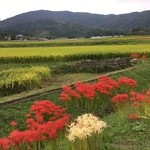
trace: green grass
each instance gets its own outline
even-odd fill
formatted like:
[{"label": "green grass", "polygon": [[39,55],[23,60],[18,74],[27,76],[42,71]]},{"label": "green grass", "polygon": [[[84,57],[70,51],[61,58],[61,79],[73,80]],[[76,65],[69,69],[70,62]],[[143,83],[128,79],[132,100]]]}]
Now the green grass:
[{"label": "green grass", "polygon": [[107,122],[108,126],[108,128],[106,128],[102,134],[101,139],[101,143],[99,144],[102,144],[101,147],[102,150],[130,150],[128,149],[135,150],[149,150],[150,144],[150,120],[142,120],[132,121],[128,120],[127,115],[125,112],[124,118],[120,118],[117,113],[113,113],[102,119],[106,122]]}]

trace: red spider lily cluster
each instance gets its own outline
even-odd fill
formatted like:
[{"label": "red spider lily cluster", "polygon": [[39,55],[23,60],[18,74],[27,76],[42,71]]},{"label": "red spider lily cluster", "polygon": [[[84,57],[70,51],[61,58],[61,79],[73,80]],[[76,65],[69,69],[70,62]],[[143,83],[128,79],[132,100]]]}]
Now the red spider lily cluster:
[{"label": "red spider lily cluster", "polygon": [[[13,130],[7,138],[4,138],[0,139],[0,149],[7,150],[11,148],[18,149],[19,149],[20,145],[22,145],[26,144],[28,146],[24,149],[32,149],[32,143],[40,141],[53,139],[57,137],[58,133],[58,131],[62,130],[68,123],[69,121],[69,116],[66,112],[66,109],[60,106],[57,106],[53,103],[48,100],[43,100],[45,101],[38,101],[36,102],[32,105],[30,110],[32,114],[27,114],[26,117],[27,130],[23,131],[15,130]],[[15,122],[11,122],[11,125],[15,126],[18,124]]]},{"label": "red spider lily cluster", "polygon": [[81,96],[82,97],[89,98],[87,99],[93,100],[96,94],[96,92],[94,90],[93,86],[89,84],[80,83],[76,83],[75,86],[76,92],[78,92]]},{"label": "red spider lily cluster", "polygon": [[92,100],[97,96],[97,92],[100,92],[98,93],[103,94],[110,95],[113,89],[119,88],[119,87],[118,83],[114,80],[106,76],[100,76],[99,80],[96,82],[92,84],[83,83],[79,82],[81,83],[75,83],[74,86],[75,88],[74,89],[69,86],[63,86],[62,88],[63,90],[61,94],[60,95],[60,100],[64,102],[67,101],[71,101],[72,99],[73,98],[80,99],[84,97],[89,99]]},{"label": "red spider lily cluster", "polygon": [[142,55],[141,58],[141,59],[145,61],[146,59],[147,61],[147,59],[146,55]]},{"label": "red spider lily cluster", "polygon": [[145,100],[147,96],[143,94],[137,92],[131,91],[130,94],[130,99],[132,103],[138,102],[139,103],[143,102]]},{"label": "red spider lily cluster", "polygon": [[[64,128],[69,122],[70,115],[66,113],[66,108],[71,106],[79,108],[83,107],[87,109],[93,113],[98,110],[98,106],[103,106],[101,108],[114,106],[115,110],[122,112],[127,108],[127,109],[131,108],[132,113],[128,115],[128,118],[134,120],[140,118],[150,118],[150,90],[144,91],[141,93],[132,91],[137,85],[136,81],[130,78],[124,77],[120,78],[116,81],[106,76],[100,76],[98,80],[92,84],[82,83],[78,83],[74,84],[74,87],[67,86],[63,86],[62,89],[63,89],[59,99],[64,103],[62,104],[67,104],[65,108],[56,105],[49,100],[37,101],[31,106],[30,111],[32,113],[26,114],[26,125],[27,129],[23,131],[17,130],[17,122],[13,121],[9,124],[15,129],[10,133],[8,137],[0,139],[0,150],[7,150],[11,149],[20,150],[25,149],[29,150],[34,149],[41,149],[33,146],[40,145],[42,141],[50,141],[56,138],[60,132],[62,132]],[[22,149],[22,145],[24,146]]]},{"label": "red spider lily cluster", "polygon": [[140,58],[139,54],[135,53],[131,54],[130,57],[131,59],[136,60],[141,59],[141,62],[144,63],[147,59],[146,55],[144,53]]},{"label": "red spider lily cluster", "polygon": [[134,87],[136,87],[137,84],[133,79],[125,77],[122,77],[118,79],[118,82],[114,80],[109,77],[105,76],[100,76],[98,80],[92,84],[82,83],[78,83],[74,84],[74,88],[73,88],[69,86],[63,86],[62,89],[63,89],[59,99],[64,102],[67,103],[66,107],[71,105],[72,103],[74,107],[77,106],[82,106],[84,109],[85,107],[89,110],[93,110],[92,111],[97,108],[96,106],[103,104],[110,103],[110,97],[114,95],[115,93],[122,85],[128,89],[130,89]]},{"label": "red spider lily cluster", "polygon": [[[126,105],[128,110],[130,106],[131,107],[132,107],[135,113],[131,113],[133,114],[128,116],[130,119],[141,118],[146,118],[150,116],[150,106],[149,108],[150,100],[150,91],[148,91],[144,93],[140,93],[132,91],[137,85],[136,81],[130,78],[124,77],[119,78],[117,82],[109,77],[105,76],[100,76],[100,77],[97,82],[93,83],[94,84],[80,83],[76,83],[73,88],[68,86],[64,86],[62,92],[60,96],[60,100],[66,103],[70,104],[65,106],[79,106],[87,109],[90,111],[94,111],[98,108],[96,107],[101,105],[106,106],[111,106],[112,102],[114,105],[114,110],[117,110],[121,112],[125,111]],[[119,92],[121,94],[116,94]],[[137,115],[132,115],[135,114]]]},{"label": "red spider lily cluster", "polygon": [[93,84],[94,89],[100,93],[103,94],[110,95],[113,89],[119,88],[119,87],[118,83],[114,80],[106,76],[100,76],[99,80]]},{"label": "red spider lily cluster", "polygon": [[123,85],[127,87],[128,88],[133,88],[137,86],[137,85],[136,81],[130,78],[124,77],[122,77],[118,79],[118,83],[121,85]]},{"label": "red spider lily cluster", "polygon": [[138,119],[138,115],[134,113],[133,114],[129,114],[128,117],[130,120],[134,120]]},{"label": "red spider lily cluster", "polygon": [[143,93],[140,93],[131,91],[130,94],[130,99],[132,107],[134,107],[135,110],[137,115],[140,117],[138,118],[149,118],[150,116],[150,90],[147,91]]},{"label": "red spider lily cluster", "polygon": [[15,127],[16,125],[17,127],[17,122],[13,121],[10,123],[10,125]]},{"label": "red spider lily cluster", "polygon": [[141,60],[142,63],[145,63],[147,59],[146,55],[142,55]]},{"label": "red spider lily cluster", "polygon": [[149,90],[143,93],[140,93],[132,91],[130,93],[126,94],[118,94],[112,98],[112,102],[114,103],[115,109],[119,109],[120,107],[121,106],[122,106],[128,103],[131,106],[129,107],[133,107],[133,110],[136,112],[131,114],[127,117],[130,119],[145,118],[149,118],[150,116],[150,92]]},{"label": "red spider lily cluster", "polygon": [[129,56],[133,59],[138,59],[139,55],[136,53],[134,53]]},{"label": "red spider lily cluster", "polygon": [[113,103],[118,105],[124,103],[126,103],[128,100],[128,94],[118,94],[112,98]]}]

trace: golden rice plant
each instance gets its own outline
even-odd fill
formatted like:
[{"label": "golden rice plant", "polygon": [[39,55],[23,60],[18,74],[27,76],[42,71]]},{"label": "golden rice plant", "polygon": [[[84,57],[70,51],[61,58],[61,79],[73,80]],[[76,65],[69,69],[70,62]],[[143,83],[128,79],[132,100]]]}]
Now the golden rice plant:
[{"label": "golden rice plant", "polygon": [[0,96],[8,95],[14,93],[16,93],[27,90],[40,85],[42,80],[49,78],[51,71],[48,67],[40,66],[41,67],[37,67],[33,66],[35,67],[25,68],[13,68],[15,69],[4,70],[0,72]]},{"label": "golden rice plant", "polygon": [[148,58],[150,55],[150,44],[139,44],[137,45],[91,45],[85,46],[87,45],[81,46],[67,46],[57,47],[59,46],[51,47],[25,47],[19,48],[21,47],[13,48],[0,48],[0,63],[28,63],[45,62],[64,61],[71,61],[85,59],[96,59],[120,57],[130,56],[130,54],[134,53],[145,54]]}]

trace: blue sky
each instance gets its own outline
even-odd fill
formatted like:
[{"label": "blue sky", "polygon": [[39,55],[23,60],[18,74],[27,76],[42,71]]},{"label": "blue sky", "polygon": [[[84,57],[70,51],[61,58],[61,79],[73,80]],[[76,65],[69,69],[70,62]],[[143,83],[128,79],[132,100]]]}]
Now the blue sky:
[{"label": "blue sky", "polygon": [[139,11],[150,10],[150,0],[0,0],[0,19],[2,20],[16,15],[22,13],[30,11],[39,10],[43,9],[46,10],[59,11],[66,10],[76,12],[87,12],[101,14],[117,14],[128,13],[136,11]]}]

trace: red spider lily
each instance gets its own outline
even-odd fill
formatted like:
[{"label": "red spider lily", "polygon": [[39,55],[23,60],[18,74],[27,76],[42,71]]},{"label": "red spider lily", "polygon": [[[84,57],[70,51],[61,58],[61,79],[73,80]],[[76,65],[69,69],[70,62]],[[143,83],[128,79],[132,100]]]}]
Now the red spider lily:
[{"label": "red spider lily", "polygon": [[147,92],[146,90],[146,95],[149,96],[150,96],[150,90],[148,90]]},{"label": "red spider lily", "polygon": [[94,90],[93,86],[89,84],[77,83],[75,84],[76,90],[76,91],[82,95],[83,96],[92,100],[93,99],[94,99],[96,92]]},{"label": "red spider lily", "polygon": [[129,56],[133,59],[138,59],[139,55],[136,53],[134,53]]},{"label": "red spider lily", "polygon": [[117,82],[106,76],[100,76],[99,80],[97,81],[99,82],[94,83],[93,86],[95,90],[100,92],[102,94],[106,94],[107,95],[111,94],[112,90],[118,88],[119,86]]},{"label": "red spider lily", "polygon": [[137,86],[137,85],[136,81],[130,78],[124,77],[122,77],[118,79],[118,83],[125,86],[129,87],[133,87],[132,88],[136,86]]},{"label": "red spider lily", "polygon": [[118,94],[112,98],[113,103],[124,103],[128,101],[128,95],[126,94]]},{"label": "red spider lily", "polygon": [[136,96],[136,94],[137,92],[132,91],[131,90],[130,95],[135,96]]},{"label": "red spider lily", "polygon": [[82,97],[75,91],[72,90],[68,93],[73,97],[79,99]]},{"label": "red spider lily", "polygon": [[138,118],[137,114],[129,114],[128,117],[128,119],[133,120],[139,119]]},{"label": "red spider lily", "polygon": [[132,97],[130,97],[131,102],[132,101],[136,101],[136,97],[135,99],[137,92],[131,91],[130,94]]},{"label": "red spider lily", "polygon": [[103,81],[101,82],[107,83],[114,86],[114,87],[118,88],[119,86],[117,82],[109,77],[105,76],[100,76],[99,81]]},{"label": "red spider lily", "polygon": [[[0,149],[2,148],[5,150],[7,150],[13,146],[13,149],[15,145],[16,150],[20,144],[31,143],[36,141],[47,140],[57,137],[58,131],[62,130],[68,123],[69,121],[69,116],[70,115],[66,114],[66,109],[60,106],[57,106],[53,103],[47,100],[43,100],[45,101],[38,101],[34,103],[31,107],[30,111],[34,112],[32,117],[31,114],[27,114],[26,117],[27,117],[26,122],[27,126],[29,129],[24,131],[14,130],[13,130],[7,138],[0,139]],[[45,121],[45,117],[46,115],[47,119]]]},{"label": "red spider lily", "polygon": [[37,128],[38,124],[39,123],[35,122],[33,118],[27,118],[26,121],[27,127],[32,130],[33,129]]},{"label": "red spider lily", "polygon": [[10,123],[10,125],[15,126],[17,126],[17,122],[13,121]]},{"label": "red spider lily", "polygon": [[71,99],[68,93],[65,93],[64,91],[60,94],[60,98],[59,99],[64,102],[68,101],[72,100]]},{"label": "red spider lily", "polygon": [[[48,135],[46,136],[51,138],[57,136],[57,131],[60,130],[68,123],[69,119],[69,115],[67,114],[66,113],[66,109],[61,107],[62,106],[57,106],[51,102],[47,100],[39,102],[40,101],[38,101],[34,103],[35,104],[31,106],[31,110],[35,115],[35,120],[32,118],[27,118],[26,122],[30,130],[35,130],[39,131],[39,135],[40,139],[43,138],[43,135]],[[45,115],[47,115],[48,119],[47,120],[49,121],[45,121]]]},{"label": "red spider lily", "polygon": [[27,119],[29,117],[31,117],[31,114],[26,114]]},{"label": "red spider lily", "polygon": [[55,129],[57,130],[61,130],[64,126],[68,124],[69,120],[69,117],[71,116],[67,115],[55,121]]},{"label": "red spider lily", "polygon": [[100,92],[102,94],[106,94],[107,95],[111,94],[111,90],[113,89],[113,86],[106,84],[105,84],[101,82],[97,82],[99,83],[94,83],[93,86],[95,90]]},{"label": "red spider lily", "polygon": [[62,88],[63,90],[61,94],[60,93],[60,98],[59,99],[64,102],[72,100],[71,99],[71,97],[77,98],[78,99],[82,97],[75,91],[74,90],[73,91],[71,87],[66,85],[67,86],[63,86]]},{"label": "red spider lily", "polygon": [[69,86],[67,85],[62,87],[63,91],[67,93],[71,91],[73,89]]},{"label": "red spider lily", "polygon": [[148,106],[150,103],[149,91],[142,91],[145,93],[143,94],[136,92],[130,92],[130,101],[132,102],[132,106],[136,108],[134,108],[138,114],[140,118],[147,118],[149,117],[150,109],[149,111],[149,106]]},{"label": "red spider lily", "polygon": [[2,138],[4,139],[0,139],[0,150],[2,147],[2,150],[9,150],[11,146],[11,140],[8,138]]},{"label": "red spider lily", "polygon": [[24,135],[21,133],[24,133],[17,130],[14,130],[10,133],[9,138],[12,142],[14,146],[15,145],[22,143],[23,143],[24,139],[23,141]]},{"label": "red spider lily", "polygon": [[105,76],[100,76],[99,81],[103,83],[103,84],[106,83],[104,84],[108,84],[112,86],[114,87],[112,88],[119,88],[119,86],[117,82],[109,77]]},{"label": "red spider lily", "polygon": [[51,102],[47,100],[44,101],[38,102],[40,101],[38,101],[34,103],[35,104],[31,106],[31,110],[35,115],[35,120],[32,118],[27,119],[27,121],[26,121],[28,125],[28,127],[34,128],[32,127],[38,128],[39,124],[40,122],[40,124],[44,124],[48,121],[53,122],[51,121],[56,121],[61,118],[67,119],[66,118],[66,116],[68,120],[70,115],[66,114],[66,109],[61,107],[62,106],[57,106]]},{"label": "red spider lily", "polygon": [[140,93],[135,92],[131,91],[133,92],[130,92],[131,97],[130,98],[131,101],[142,102],[146,99],[147,96]]},{"label": "red spider lily", "polygon": [[11,139],[12,145],[17,145],[25,143],[32,143],[32,142],[41,140],[40,136],[40,132],[39,134],[38,130],[29,130],[21,131],[15,130],[11,132],[9,136],[10,141]]},{"label": "red spider lily", "polygon": [[[31,127],[30,130],[32,131],[36,131],[38,135],[36,139],[35,137],[36,140],[41,140],[41,137],[43,140],[43,138],[45,139],[49,137],[50,138],[55,138],[57,135],[57,133],[60,129],[61,131],[66,124],[67,126],[67,124],[69,121],[69,116],[65,116],[65,117],[59,119],[54,122],[53,121],[49,121],[43,124],[36,124],[32,125],[34,126],[33,130]],[[44,136],[46,137],[43,137]]]},{"label": "red spider lily", "polygon": [[145,61],[146,59],[147,61],[147,57],[144,55],[142,55],[141,59]]},{"label": "red spider lily", "polygon": [[57,136],[57,132],[54,128],[51,132],[48,133],[50,134],[48,134],[51,139],[58,137]]},{"label": "red spider lily", "polygon": [[150,100],[149,98],[146,102],[149,104],[150,104]]},{"label": "red spider lily", "polygon": [[133,107],[135,107],[139,105],[135,102],[133,103],[132,104]]},{"label": "red spider lily", "polygon": [[35,114],[35,118],[38,122],[42,122],[46,121],[44,119],[44,115],[46,114],[52,116],[50,117],[55,116],[55,117],[57,116],[58,118],[66,116],[66,109],[61,107],[62,106],[57,106],[53,103],[48,100],[43,100],[45,101],[38,101],[34,103],[31,107],[30,111],[31,111]]}]

